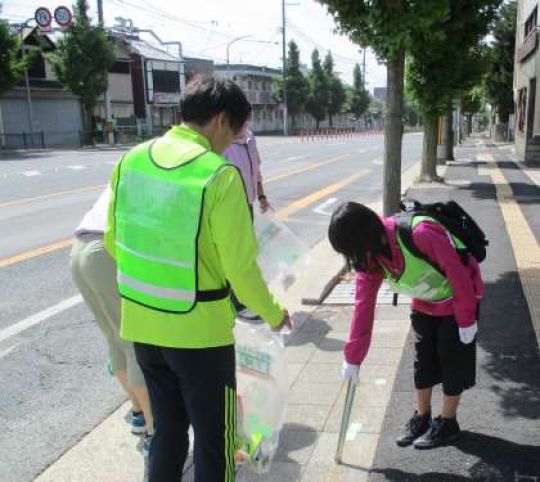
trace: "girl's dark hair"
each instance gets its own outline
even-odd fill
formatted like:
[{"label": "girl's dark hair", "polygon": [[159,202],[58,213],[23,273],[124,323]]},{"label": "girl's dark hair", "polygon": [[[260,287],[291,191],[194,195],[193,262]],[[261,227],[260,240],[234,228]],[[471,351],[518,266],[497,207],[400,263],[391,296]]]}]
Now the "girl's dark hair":
[{"label": "girl's dark hair", "polygon": [[218,114],[225,112],[232,129],[236,135],[248,119],[251,112],[251,106],[245,95],[239,86],[232,81],[219,79],[213,76],[203,75],[197,75],[187,84],[181,100],[181,112],[182,120],[202,126],[206,125]]},{"label": "girl's dark hair", "polygon": [[368,271],[370,264],[369,260],[382,253],[384,249],[382,241],[384,233],[384,227],[378,215],[372,210],[361,204],[353,202],[347,202],[338,207],[332,215],[328,231],[329,240],[334,250],[345,257],[349,268],[353,268],[357,271]]}]

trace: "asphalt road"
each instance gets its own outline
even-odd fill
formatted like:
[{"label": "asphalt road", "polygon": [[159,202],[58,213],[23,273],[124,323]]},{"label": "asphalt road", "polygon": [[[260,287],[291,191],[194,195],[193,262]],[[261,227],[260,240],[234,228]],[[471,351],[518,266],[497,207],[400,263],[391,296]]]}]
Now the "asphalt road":
[{"label": "asphalt road", "polygon": [[[80,301],[68,269],[69,239],[74,228],[108,181],[113,164],[122,154],[123,150],[92,150],[88,149],[19,154],[0,154],[0,316],[0,419],[3,429],[0,433],[0,481],[5,482],[26,482],[31,480],[122,403],[124,397],[117,385],[106,373],[106,353],[105,344],[88,310]],[[382,197],[382,171],[383,137],[375,136],[312,142],[266,137],[259,138],[267,196],[274,208],[306,243],[312,246],[325,235],[329,214],[340,201],[351,199],[367,202],[374,202]],[[422,136],[415,134],[404,136],[403,171],[420,159]]]}]

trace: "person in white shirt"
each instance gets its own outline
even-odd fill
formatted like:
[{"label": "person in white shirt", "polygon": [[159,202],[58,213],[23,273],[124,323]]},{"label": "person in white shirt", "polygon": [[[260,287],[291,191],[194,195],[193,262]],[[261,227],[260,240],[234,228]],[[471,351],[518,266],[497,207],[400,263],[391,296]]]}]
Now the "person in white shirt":
[{"label": "person in white shirt", "polygon": [[107,221],[107,215],[110,196],[110,187],[108,186],[85,216],[75,231],[70,261],[73,278],[85,301],[93,315],[108,344],[110,368],[129,397],[132,403],[131,426],[132,433],[145,434],[143,450],[147,454],[153,430],[153,422],[147,389],[142,372],[137,362],[132,342],[123,341],[119,336],[120,324],[120,301],[116,278],[117,272],[115,263],[104,247],[103,239]]}]

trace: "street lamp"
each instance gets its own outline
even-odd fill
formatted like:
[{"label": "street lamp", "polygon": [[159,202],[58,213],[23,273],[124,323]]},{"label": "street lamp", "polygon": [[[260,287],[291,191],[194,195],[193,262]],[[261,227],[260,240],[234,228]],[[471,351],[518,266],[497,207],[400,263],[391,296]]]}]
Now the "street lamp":
[{"label": "street lamp", "polygon": [[226,48],[226,63],[229,64],[230,64],[230,46],[234,43],[241,40],[251,37],[251,35],[244,35],[235,38],[228,42]]},{"label": "street lamp", "polygon": [[249,39],[250,35],[246,35],[246,36],[239,37],[233,40],[227,44],[227,64],[230,64],[229,60],[230,46],[231,45],[237,41],[241,40],[248,39],[247,42],[257,43],[264,44],[270,44],[277,45],[280,43],[279,42],[254,39]]}]

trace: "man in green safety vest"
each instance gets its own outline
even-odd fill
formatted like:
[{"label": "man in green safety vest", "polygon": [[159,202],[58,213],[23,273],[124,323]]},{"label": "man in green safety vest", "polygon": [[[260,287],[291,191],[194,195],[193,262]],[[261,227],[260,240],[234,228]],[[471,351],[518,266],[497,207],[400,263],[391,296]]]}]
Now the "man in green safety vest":
[{"label": "man in green safety vest", "polygon": [[171,128],[164,136],[135,147],[124,156],[115,168],[111,182],[112,194],[105,238],[107,249],[116,260],[118,287],[122,300],[121,337],[134,342],[136,354],[147,384],[154,416],[155,431],[150,448],[148,470],[150,482],[179,482],[189,448],[188,427],[192,424],[194,437],[195,482],[228,482],[234,480],[235,395],[235,359],[233,329],[235,314],[229,295],[232,289],[243,304],[256,313],[275,330],[291,326],[289,315],[270,293],[257,264],[257,246],[244,187],[239,170],[219,155],[232,141],[248,119],[252,108],[242,91],[234,82],[199,76],[186,86],[181,107],[183,124]]}]

